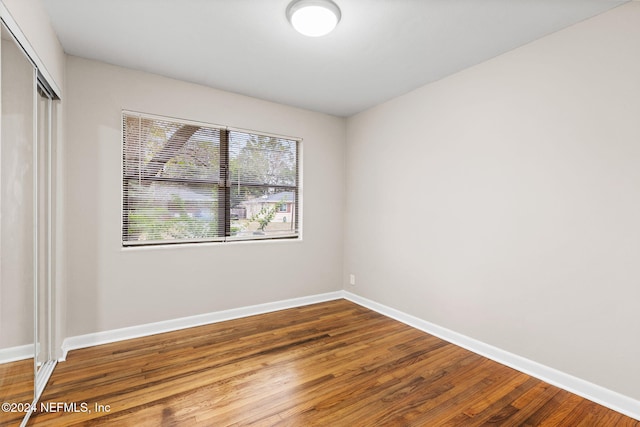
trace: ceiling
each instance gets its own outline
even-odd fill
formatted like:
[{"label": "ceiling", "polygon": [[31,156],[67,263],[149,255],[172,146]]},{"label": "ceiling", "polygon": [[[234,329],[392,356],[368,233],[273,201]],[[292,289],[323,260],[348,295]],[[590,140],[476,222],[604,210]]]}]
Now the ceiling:
[{"label": "ceiling", "polygon": [[154,73],[259,98],[338,116],[349,116],[428,83],[442,78],[626,2],[622,0],[334,0],[342,10],[342,19],[335,31],[325,37],[309,38],[295,32],[284,15],[288,0],[42,0],[65,51],[69,54]]}]

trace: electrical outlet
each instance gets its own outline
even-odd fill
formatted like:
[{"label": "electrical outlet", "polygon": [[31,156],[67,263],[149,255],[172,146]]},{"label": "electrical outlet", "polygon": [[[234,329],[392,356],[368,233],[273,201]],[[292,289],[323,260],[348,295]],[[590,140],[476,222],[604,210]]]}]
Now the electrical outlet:
[{"label": "electrical outlet", "polygon": [[350,285],[355,286],[356,282],[355,276],[354,274],[350,274],[349,277],[349,281]]}]

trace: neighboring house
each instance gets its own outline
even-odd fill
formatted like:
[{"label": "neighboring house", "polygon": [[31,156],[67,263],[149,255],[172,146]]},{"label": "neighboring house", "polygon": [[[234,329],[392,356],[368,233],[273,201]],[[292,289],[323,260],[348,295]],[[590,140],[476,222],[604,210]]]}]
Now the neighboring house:
[{"label": "neighboring house", "polygon": [[145,202],[152,200],[154,201],[154,206],[160,206],[167,209],[167,215],[175,217],[185,214],[190,217],[203,218],[209,219],[213,217],[216,207],[216,194],[209,188],[195,189],[184,186],[165,185],[154,183],[150,185],[138,185],[136,189],[130,190],[132,205],[140,204],[142,208],[148,207]]},{"label": "neighboring house", "polygon": [[290,192],[281,192],[270,195],[266,195],[253,199],[242,202],[241,205],[245,207],[246,211],[246,217],[249,218],[257,214],[264,208],[276,208],[276,213],[272,222],[291,222],[294,214],[294,192],[288,191]]}]

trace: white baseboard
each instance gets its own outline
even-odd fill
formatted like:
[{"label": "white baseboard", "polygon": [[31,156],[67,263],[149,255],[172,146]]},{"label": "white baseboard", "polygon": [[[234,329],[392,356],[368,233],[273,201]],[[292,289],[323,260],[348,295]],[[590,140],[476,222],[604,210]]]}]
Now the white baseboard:
[{"label": "white baseboard", "polygon": [[6,348],[0,349],[0,364],[18,361],[28,359],[34,357],[34,344],[28,344],[26,345],[17,346]]},{"label": "white baseboard", "polygon": [[[279,301],[221,311],[186,317],[112,330],[65,338],[62,345],[63,356],[58,360],[62,361],[66,360],[68,352],[72,350],[141,337],[193,327],[260,314],[343,298],[343,290],[333,292]],[[30,351],[33,352],[33,346]]]},{"label": "white baseboard", "polygon": [[[640,401],[536,362],[466,336],[395,309],[343,290],[328,293],[250,306],[193,316],[107,331],[66,338],[62,344],[63,356],[60,360],[65,361],[67,352],[71,350],[167,332],[229,320],[343,298],[471,351],[507,366],[631,417],[640,420]],[[29,349],[29,355],[23,358],[32,357],[33,346],[23,346]],[[0,363],[3,355],[0,349]]]},{"label": "white baseboard", "polygon": [[640,421],[640,401],[587,381],[501,349],[482,342],[376,302],[344,290],[344,298],[348,300],[425,332],[502,364],[510,367],[604,406]]}]

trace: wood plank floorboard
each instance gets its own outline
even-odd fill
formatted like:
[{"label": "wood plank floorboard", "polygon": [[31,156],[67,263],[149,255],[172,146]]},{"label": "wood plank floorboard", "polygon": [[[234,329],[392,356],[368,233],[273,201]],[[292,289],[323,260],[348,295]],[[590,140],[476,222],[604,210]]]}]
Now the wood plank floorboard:
[{"label": "wood plank floorboard", "polygon": [[[0,364],[0,402],[4,403],[6,402],[11,403],[30,404],[34,398],[34,363],[33,358],[25,360]],[[11,425],[19,425],[24,417],[24,413],[0,410],[0,426]]]},{"label": "wood plank floorboard", "polygon": [[[623,415],[345,300],[337,300],[178,331],[72,351],[65,362],[58,364],[41,399],[45,403],[59,402],[78,405],[78,412],[35,412],[28,426],[246,426],[522,426],[640,426],[639,422]],[[109,411],[95,411],[96,405],[109,405]]]}]

